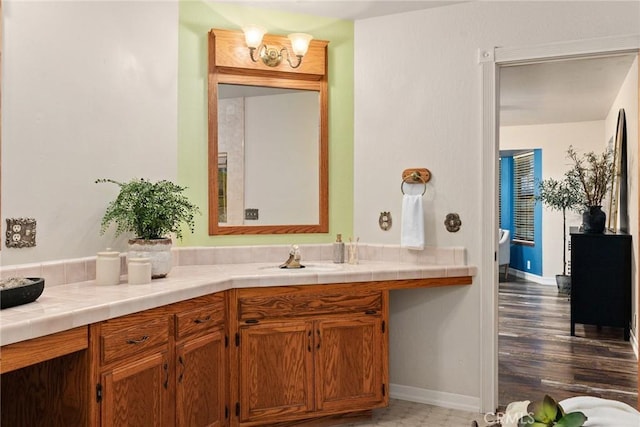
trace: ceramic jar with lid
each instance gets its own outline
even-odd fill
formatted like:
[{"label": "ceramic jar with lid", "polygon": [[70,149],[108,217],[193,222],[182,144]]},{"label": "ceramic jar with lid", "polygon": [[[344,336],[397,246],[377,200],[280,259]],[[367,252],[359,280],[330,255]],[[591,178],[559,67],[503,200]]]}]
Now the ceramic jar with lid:
[{"label": "ceramic jar with lid", "polygon": [[97,252],[96,265],[96,284],[101,285],[118,285],[120,282],[120,253],[116,251],[112,251],[108,247],[107,250],[102,252]]},{"label": "ceramic jar with lid", "polygon": [[149,258],[129,258],[128,263],[128,284],[147,284],[151,282],[151,263]]}]

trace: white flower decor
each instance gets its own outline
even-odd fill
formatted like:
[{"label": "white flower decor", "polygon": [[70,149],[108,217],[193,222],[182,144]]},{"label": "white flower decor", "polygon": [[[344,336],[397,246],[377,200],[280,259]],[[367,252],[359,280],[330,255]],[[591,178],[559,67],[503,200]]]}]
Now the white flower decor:
[{"label": "white flower decor", "polygon": [[500,420],[502,427],[518,427],[518,423],[521,418],[528,414],[528,407],[531,402],[529,401],[517,401],[509,403],[505,411]]}]

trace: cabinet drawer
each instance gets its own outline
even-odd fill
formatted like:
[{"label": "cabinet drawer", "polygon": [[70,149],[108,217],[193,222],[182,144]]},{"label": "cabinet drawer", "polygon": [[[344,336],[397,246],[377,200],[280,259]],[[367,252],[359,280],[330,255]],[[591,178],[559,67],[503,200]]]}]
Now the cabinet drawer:
[{"label": "cabinet drawer", "polygon": [[380,314],[382,309],[382,292],[374,291],[372,292],[362,292],[350,294],[342,292],[338,293],[285,294],[261,297],[256,296],[248,297],[238,296],[238,320],[274,318],[303,317],[313,315],[322,315],[356,313]]},{"label": "cabinet drawer", "polygon": [[[110,327],[104,329],[100,337],[101,351],[101,363],[106,364],[124,358],[132,356],[138,357],[141,353],[159,346],[167,344],[169,335],[169,325],[167,317],[163,316],[155,319],[136,322],[130,322],[134,325],[128,324],[126,329],[118,329]],[[108,330],[113,328],[113,332]]]},{"label": "cabinet drawer", "polygon": [[224,323],[225,313],[224,300],[220,297],[218,300],[200,307],[178,313],[176,316],[176,338],[180,339],[192,334],[203,331],[208,330],[221,325]]}]

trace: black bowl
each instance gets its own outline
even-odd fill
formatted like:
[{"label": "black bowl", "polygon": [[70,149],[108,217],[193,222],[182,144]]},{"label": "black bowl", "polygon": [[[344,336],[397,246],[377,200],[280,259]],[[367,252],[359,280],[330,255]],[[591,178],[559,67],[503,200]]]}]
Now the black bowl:
[{"label": "black bowl", "polygon": [[44,289],[44,278],[26,278],[28,279],[35,282],[34,283],[0,290],[0,309],[12,307],[32,302],[36,300],[42,293]]}]

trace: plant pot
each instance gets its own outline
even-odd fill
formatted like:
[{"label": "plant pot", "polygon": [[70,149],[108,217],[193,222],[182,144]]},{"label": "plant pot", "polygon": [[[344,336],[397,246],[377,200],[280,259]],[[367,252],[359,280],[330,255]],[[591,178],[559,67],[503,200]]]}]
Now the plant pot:
[{"label": "plant pot", "polygon": [[570,295],[571,291],[571,276],[562,274],[559,274],[555,276],[558,289],[559,292],[565,294]]},{"label": "plant pot", "polygon": [[162,278],[167,276],[171,269],[172,265],[172,258],[171,254],[172,240],[169,238],[164,238],[160,239],[153,239],[149,240],[141,239],[135,239],[129,240],[129,251],[127,255],[129,259],[136,258],[149,258],[151,265],[151,273],[152,279]]},{"label": "plant pot", "polygon": [[601,206],[592,206],[588,208],[588,211],[583,212],[583,231],[586,233],[603,233],[605,228],[606,214],[601,210]]}]

